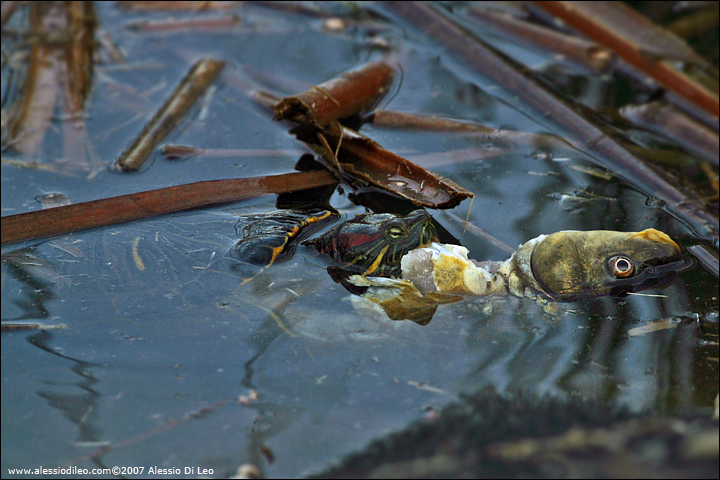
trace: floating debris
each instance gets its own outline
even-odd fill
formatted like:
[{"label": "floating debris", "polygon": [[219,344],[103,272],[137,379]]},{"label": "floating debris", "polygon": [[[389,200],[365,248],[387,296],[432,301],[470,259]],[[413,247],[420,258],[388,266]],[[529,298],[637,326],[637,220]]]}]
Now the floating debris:
[{"label": "floating debris", "polygon": [[3,322],[0,324],[2,331],[11,331],[34,330],[57,330],[68,329],[67,325],[63,323],[59,324],[26,323],[12,322]]},{"label": "floating debris", "polygon": [[643,326],[630,329],[626,334],[630,337],[635,337],[645,335],[654,332],[666,329],[675,328],[679,326],[678,322],[671,318],[665,318],[667,319],[662,319],[651,322],[648,324]]},{"label": "floating debris", "polygon": [[188,111],[202,96],[217,78],[224,67],[225,62],[209,59],[201,59],[195,63],[182,81],[133,142],[120,156],[113,165],[114,169],[120,171],[139,171],[160,142],[177,126]]}]

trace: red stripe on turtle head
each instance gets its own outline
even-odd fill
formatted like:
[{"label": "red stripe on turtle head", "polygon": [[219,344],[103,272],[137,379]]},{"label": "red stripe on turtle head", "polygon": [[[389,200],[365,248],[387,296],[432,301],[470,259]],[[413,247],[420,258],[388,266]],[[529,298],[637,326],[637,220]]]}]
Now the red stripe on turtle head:
[{"label": "red stripe on turtle head", "polygon": [[361,246],[374,241],[382,237],[382,233],[379,232],[371,234],[358,233],[352,232],[348,232],[338,236],[340,237],[337,239],[338,247],[341,247],[345,250]]}]

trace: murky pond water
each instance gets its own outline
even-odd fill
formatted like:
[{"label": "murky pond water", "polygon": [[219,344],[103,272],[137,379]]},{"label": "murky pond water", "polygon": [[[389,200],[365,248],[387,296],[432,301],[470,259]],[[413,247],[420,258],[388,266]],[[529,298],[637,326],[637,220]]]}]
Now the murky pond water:
[{"label": "murky pond water", "polygon": [[[2,248],[2,320],[66,325],[64,329],[2,332],[2,469],[64,466],[174,468],[212,468],[214,476],[228,476],[245,462],[259,466],[268,477],[298,476],[318,470],[371,440],[483,386],[558,396],[579,395],[642,411],[670,414],[710,409],[717,392],[717,347],[704,342],[696,320],[706,318],[717,323],[717,278],[699,267],[682,274],[669,288],[622,299],[606,298],[563,305],[559,318],[551,319],[530,299],[469,300],[440,307],[428,326],[392,320],[364,307],[326,274],[327,263],[310,248],[300,247],[294,259],[265,270],[244,285],[230,249],[237,240],[234,227],[238,215],[273,211],[276,199],[265,196],[252,201],[105,228]],[[126,64],[97,64],[86,124],[99,163],[77,168],[62,163],[62,116],[55,119],[40,150],[31,159],[55,166],[53,171],[21,168],[2,162],[2,214],[7,215],[40,209],[36,196],[58,191],[77,202],[194,181],[288,172],[305,149],[248,98],[247,85],[264,85],[283,94],[299,91],[382,54],[387,43],[402,51],[403,78],[385,107],[405,112],[437,114],[525,132],[546,133],[549,126],[519,112],[485,90],[485,80],[472,77],[425,40],[387,22],[370,23],[334,33],[323,30],[319,18],[246,6],[239,25],[219,32],[132,32],[129,22],[155,16],[98,3],[98,21],[126,53]],[[449,212],[432,211],[433,217],[470,249],[470,258],[500,260],[510,255],[473,229],[464,230],[463,218],[513,248],[536,235],[562,230],[663,230],[685,247],[694,241],[693,232],[632,186],[597,170],[583,153],[574,150],[491,147],[470,134],[409,132],[370,126],[362,131],[387,148],[450,178],[477,195]],[[126,175],[106,170],[199,56],[214,56],[228,62],[217,89],[168,141],[211,148],[244,149],[231,157],[197,156],[175,163],[158,156],[143,173]],[[606,104],[631,95],[624,86],[513,48],[512,54],[534,66],[544,62],[586,104]],[[333,195],[333,206],[350,214],[365,212],[344,194]],[[674,327],[637,335],[630,330],[668,318]],[[3,63],[3,96],[12,95],[5,80],[11,65]],[[16,12],[7,27],[21,28],[23,11]],[[20,48],[3,36],[3,52]],[[366,32],[371,27],[382,29],[374,38]]]}]

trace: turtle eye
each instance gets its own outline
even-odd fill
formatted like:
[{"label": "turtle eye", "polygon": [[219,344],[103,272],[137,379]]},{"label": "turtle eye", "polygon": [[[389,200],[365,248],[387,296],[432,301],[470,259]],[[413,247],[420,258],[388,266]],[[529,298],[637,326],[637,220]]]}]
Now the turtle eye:
[{"label": "turtle eye", "polygon": [[397,239],[402,237],[404,234],[404,232],[402,228],[394,226],[390,226],[386,231],[387,236],[393,239]]},{"label": "turtle eye", "polygon": [[628,257],[622,256],[613,256],[608,261],[608,265],[611,272],[616,278],[626,278],[632,276],[635,272],[635,268],[632,262]]}]

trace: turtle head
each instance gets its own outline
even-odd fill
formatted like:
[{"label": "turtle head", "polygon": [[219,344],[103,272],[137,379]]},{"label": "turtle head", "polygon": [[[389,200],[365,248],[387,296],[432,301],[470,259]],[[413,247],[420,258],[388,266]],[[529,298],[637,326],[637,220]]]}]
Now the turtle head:
[{"label": "turtle head", "polygon": [[666,233],[653,229],[647,229],[639,232],[593,231],[563,231],[548,235],[533,248],[530,264],[534,278],[545,293],[556,300],[571,301],[604,295],[623,296],[636,291],[665,286],[672,282],[677,272],[688,266],[689,262],[683,258],[680,248]]},{"label": "turtle head", "polygon": [[389,214],[368,214],[358,215],[352,219],[334,228],[318,239],[305,242],[306,245],[314,245],[319,252],[327,254],[339,263],[362,274],[374,276],[398,276],[400,272],[400,259],[411,250],[428,245],[439,238],[431,216],[423,210],[416,210],[405,216]]},{"label": "turtle head", "polygon": [[390,275],[395,276],[400,274],[400,264],[402,257],[411,250],[424,247],[438,240],[438,232],[431,216],[425,210],[416,210],[403,217],[395,216],[383,222],[380,227],[383,237],[383,241],[388,247],[384,262],[384,266],[379,273],[367,272],[368,275],[385,276]]}]

